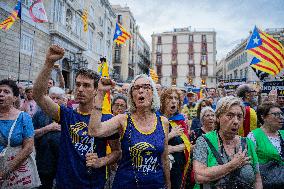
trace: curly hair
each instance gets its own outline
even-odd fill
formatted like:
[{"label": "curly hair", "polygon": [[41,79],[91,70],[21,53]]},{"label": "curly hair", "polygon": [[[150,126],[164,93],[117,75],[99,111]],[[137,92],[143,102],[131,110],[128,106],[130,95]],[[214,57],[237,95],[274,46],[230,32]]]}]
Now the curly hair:
[{"label": "curly hair", "polygon": [[94,88],[97,88],[98,87],[98,83],[100,79],[100,78],[99,74],[92,70],[90,69],[82,68],[78,70],[76,74],[76,78],[75,76],[76,80],[78,76],[81,75],[90,79],[93,79],[94,81]]},{"label": "curly hair", "polygon": [[152,79],[148,76],[144,74],[140,74],[142,75],[137,75],[132,81],[129,88],[131,90],[128,90],[128,103],[127,103],[129,107],[129,112],[132,113],[136,111],[136,107],[134,102],[133,99],[132,93],[132,89],[134,85],[135,81],[141,78],[147,79],[149,81],[153,91],[153,96],[151,108],[152,112],[155,112],[159,110],[160,108],[160,100],[157,91],[155,87],[155,84]]},{"label": "curly hair", "polygon": [[182,107],[183,102],[182,95],[182,91],[179,89],[172,87],[164,89],[161,95],[160,100],[161,105],[160,110],[163,115],[165,113],[166,105],[167,107],[166,100],[172,93],[177,93],[179,102],[178,105],[178,112],[180,112]]},{"label": "curly hair", "polygon": [[202,99],[197,105],[197,118],[200,118],[200,113],[202,109],[202,102],[205,102],[206,106],[212,107],[212,105],[210,101],[206,98]]},{"label": "curly hair", "polygon": [[19,95],[19,89],[15,81],[10,79],[4,79],[0,81],[0,85],[5,85],[9,86],[12,90],[13,94],[13,96],[18,97]]}]

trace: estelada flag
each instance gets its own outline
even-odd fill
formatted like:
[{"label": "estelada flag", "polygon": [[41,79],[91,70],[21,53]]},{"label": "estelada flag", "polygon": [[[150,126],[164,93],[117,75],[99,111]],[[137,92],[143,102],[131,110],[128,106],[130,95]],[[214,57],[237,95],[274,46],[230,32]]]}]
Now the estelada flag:
[{"label": "estelada flag", "polygon": [[246,48],[247,52],[251,54],[256,58],[257,58],[258,62],[252,62],[251,66],[257,69],[275,76],[276,75],[284,68],[284,48],[281,43],[276,40],[271,36],[262,31],[256,27],[255,27],[248,41]]},{"label": "estelada flag", "polygon": [[10,29],[10,28],[14,23],[17,19],[18,18],[22,17],[21,16],[21,0],[18,0],[16,7],[14,9],[9,17],[1,23],[0,24],[0,29],[2,29],[6,31]]},{"label": "estelada flag", "polygon": [[130,33],[125,30],[122,26],[121,24],[117,23],[116,24],[115,32],[114,34],[113,41],[117,43],[118,44],[123,44],[125,43],[127,39],[131,37]]}]

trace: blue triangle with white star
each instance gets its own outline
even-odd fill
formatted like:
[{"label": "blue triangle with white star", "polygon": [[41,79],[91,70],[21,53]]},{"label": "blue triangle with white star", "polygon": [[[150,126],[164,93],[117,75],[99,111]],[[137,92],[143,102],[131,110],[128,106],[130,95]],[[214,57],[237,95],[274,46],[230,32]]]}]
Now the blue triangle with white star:
[{"label": "blue triangle with white star", "polygon": [[122,35],[122,32],[118,24],[116,22],[116,26],[114,35],[113,40],[115,40],[120,36]]},{"label": "blue triangle with white star", "polygon": [[257,27],[255,27],[251,36],[248,43],[247,44],[246,49],[244,50],[248,50],[262,45],[262,41],[259,33]]}]

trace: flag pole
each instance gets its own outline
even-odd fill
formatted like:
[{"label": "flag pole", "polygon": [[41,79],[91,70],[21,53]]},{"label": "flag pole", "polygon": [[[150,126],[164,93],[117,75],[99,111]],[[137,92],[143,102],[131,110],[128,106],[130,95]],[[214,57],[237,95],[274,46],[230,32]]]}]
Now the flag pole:
[{"label": "flag pole", "polygon": [[22,22],[21,15],[22,17],[21,13],[22,9],[21,11],[22,7],[22,1],[21,3],[20,8],[19,12],[20,10],[20,20],[19,18],[20,22],[20,27],[19,25],[20,29],[19,27],[20,32],[19,30],[20,34],[20,38],[19,47],[19,56],[18,63],[19,61],[18,66],[18,79],[17,80],[19,84],[20,81],[20,77],[21,63],[21,43],[22,37],[21,33],[22,35],[21,31],[21,27],[22,23],[21,25]]},{"label": "flag pole", "polygon": [[[33,43],[32,47],[31,58],[29,66],[29,72],[28,81],[28,85],[30,85],[30,81],[31,77],[30,79],[31,72],[31,70],[33,59],[34,51],[34,47],[35,43]],[[37,24],[36,22],[35,24],[33,38],[35,38],[35,35],[37,27],[36,28]]]}]

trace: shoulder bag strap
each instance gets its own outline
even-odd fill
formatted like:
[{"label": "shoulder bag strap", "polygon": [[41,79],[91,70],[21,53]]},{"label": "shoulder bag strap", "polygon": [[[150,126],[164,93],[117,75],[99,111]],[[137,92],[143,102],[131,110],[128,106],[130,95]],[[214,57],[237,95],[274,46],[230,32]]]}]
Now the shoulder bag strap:
[{"label": "shoulder bag strap", "polygon": [[219,165],[223,165],[224,163],[221,158],[221,155],[220,154],[209,140],[205,135],[202,135],[203,139],[204,138],[212,152],[216,159]]},{"label": "shoulder bag strap", "polygon": [[279,131],[278,130],[278,134],[280,139],[280,145],[281,149],[280,154],[281,159],[284,160],[284,141]]},{"label": "shoulder bag strap", "polygon": [[246,138],[242,137],[241,137],[241,147],[243,151],[246,149],[247,149],[247,143]]},{"label": "shoulder bag strap", "polygon": [[20,111],[17,116],[17,117],[13,123],[13,124],[10,129],[8,137],[8,143],[7,147],[10,147],[11,145],[11,137],[14,129],[16,125],[16,123],[19,117],[22,112],[23,111]]}]

